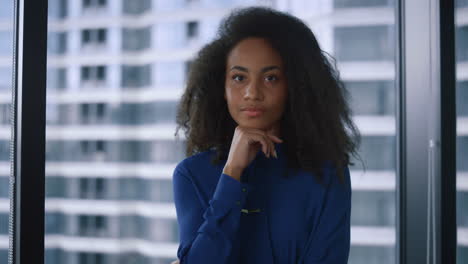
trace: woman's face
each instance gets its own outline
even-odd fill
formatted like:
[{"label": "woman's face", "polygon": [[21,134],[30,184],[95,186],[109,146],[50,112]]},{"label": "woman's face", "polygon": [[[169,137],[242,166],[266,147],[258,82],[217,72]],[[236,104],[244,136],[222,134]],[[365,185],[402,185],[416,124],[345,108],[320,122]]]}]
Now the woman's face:
[{"label": "woman's face", "polygon": [[[228,55],[226,68],[225,91],[224,97],[227,101],[229,112],[238,125],[248,127],[266,130],[272,129],[279,132],[279,123],[284,110],[287,94],[286,78],[282,59],[278,52],[270,45],[268,41],[262,38],[251,37],[241,41],[232,49]],[[260,109],[260,112],[254,112],[248,111],[249,108]]]}]

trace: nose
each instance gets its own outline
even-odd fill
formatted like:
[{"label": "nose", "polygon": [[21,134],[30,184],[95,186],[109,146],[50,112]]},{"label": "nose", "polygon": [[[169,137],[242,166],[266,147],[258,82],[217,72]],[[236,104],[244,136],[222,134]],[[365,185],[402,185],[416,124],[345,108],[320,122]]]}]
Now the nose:
[{"label": "nose", "polygon": [[245,90],[244,99],[258,100],[262,100],[263,99],[263,95],[261,89],[261,82],[260,82],[256,80],[252,80],[247,86]]}]

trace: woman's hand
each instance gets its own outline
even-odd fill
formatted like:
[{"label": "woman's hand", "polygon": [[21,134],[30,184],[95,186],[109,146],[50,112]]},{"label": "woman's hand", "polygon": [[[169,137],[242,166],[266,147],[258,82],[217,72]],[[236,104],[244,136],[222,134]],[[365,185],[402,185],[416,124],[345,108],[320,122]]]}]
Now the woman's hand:
[{"label": "woman's hand", "polygon": [[275,149],[274,142],[280,143],[283,141],[271,132],[253,128],[249,128],[237,126],[235,130],[230,149],[228,158],[224,168],[223,172],[239,181],[242,172],[256,156],[260,147],[267,157],[274,155]]}]

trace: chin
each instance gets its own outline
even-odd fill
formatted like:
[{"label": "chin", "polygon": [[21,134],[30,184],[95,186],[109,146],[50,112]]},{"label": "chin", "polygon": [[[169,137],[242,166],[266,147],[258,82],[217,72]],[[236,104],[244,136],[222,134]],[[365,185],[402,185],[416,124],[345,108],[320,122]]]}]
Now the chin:
[{"label": "chin", "polygon": [[237,123],[241,126],[246,127],[259,129],[264,130],[272,126],[270,125],[272,124],[264,124],[266,123],[259,121],[261,120],[250,120],[248,121],[240,122],[240,125],[238,121]]}]

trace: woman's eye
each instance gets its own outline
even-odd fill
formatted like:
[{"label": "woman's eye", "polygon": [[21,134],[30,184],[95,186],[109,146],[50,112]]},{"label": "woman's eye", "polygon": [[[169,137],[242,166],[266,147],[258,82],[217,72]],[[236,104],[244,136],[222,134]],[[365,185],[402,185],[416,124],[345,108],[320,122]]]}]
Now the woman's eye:
[{"label": "woman's eye", "polygon": [[278,78],[274,75],[269,75],[271,76],[268,76],[265,78],[269,81],[276,81]]},{"label": "woman's eye", "polygon": [[233,80],[238,81],[242,81],[244,77],[240,75],[234,75],[232,78]]}]

